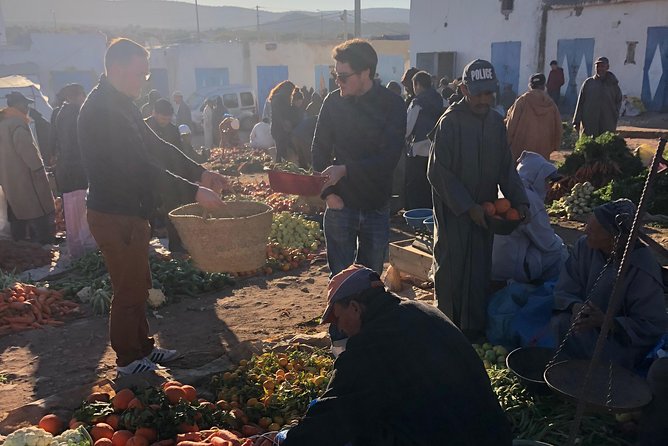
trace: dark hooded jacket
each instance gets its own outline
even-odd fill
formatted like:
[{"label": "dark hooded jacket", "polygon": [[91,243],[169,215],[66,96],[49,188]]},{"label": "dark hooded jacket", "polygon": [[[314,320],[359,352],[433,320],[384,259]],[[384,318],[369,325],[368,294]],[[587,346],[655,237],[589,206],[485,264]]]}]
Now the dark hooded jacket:
[{"label": "dark hooded jacket", "polygon": [[366,307],[360,333],[349,338],[346,349],[335,362],[333,376],[324,395],[310,408],[297,426],[288,431],[284,446],[312,445],[341,446],[350,443],[354,446],[429,446],[446,444],[473,446],[494,445],[503,446],[512,444],[510,426],[491,388],[490,382],[482,363],[466,338],[446,317],[433,306],[404,299],[379,288]]},{"label": "dark hooded jacket", "polygon": [[88,186],[88,182],[82,161],[78,139],[77,126],[77,121],[79,113],[79,105],[65,102],[61,107],[56,118],[54,131],[56,134],[57,145],[55,154],[57,159],[55,172],[59,191],[62,193],[67,193],[79,190],[85,190]]},{"label": "dark hooded jacket", "polygon": [[573,120],[574,124],[582,124],[582,130],[584,134],[595,137],[607,131],[615,132],[616,128],[622,101],[622,94],[618,80],[612,72],[607,72],[606,76],[602,78],[595,75],[586,79],[583,84],[580,91]]},{"label": "dark hooded jacket", "polygon": [[428,88],[422,92],[413,99],[413,103],[417,105],[421,108],[416,122],[412,132],[413,142],[417,142],[426,140],[429,133],[434,127],[439,118],[443,112],[443,99],[439,93],[433,88]]}]

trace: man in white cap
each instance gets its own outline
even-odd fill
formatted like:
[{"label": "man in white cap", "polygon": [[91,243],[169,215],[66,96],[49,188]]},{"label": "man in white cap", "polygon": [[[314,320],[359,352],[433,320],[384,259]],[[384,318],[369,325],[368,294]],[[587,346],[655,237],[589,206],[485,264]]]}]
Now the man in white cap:
[{"label": "man in white cap", "polygon": [[324,395],[313,403],[299,424],[268,439],[257,441],[256,445],[280,444],[285,446],[308,445],[419,445],[510,445],[512,440],[510,426],[491,388],[490,382],[481,361],[468,341],[449,319],[431,305],[398,297],[384,288],[377,272],[355,263],[333,277],[328,284],[328,304],[322,319],[323,323],[335,323],[349,338],[346,350],[336,359],[333,375]]},{"label": "man in white cap", "polygon": [[491,269],[493,233],[488,229],[481,203],[495,201],[499,188],[522,217],[528,217],[528,201],[523,184],[515,169],[515,163],[506,140],[506,128],[500,114],[491,111],[498,82],[491,62],[479,59],[465,66],[461,88],[464,98],[450,106],[431,133],[432,144],[428,168],[428,178],[432,187],[435,223],[434,257],[435,267],[435,293],[439,308],[475,343],[482,338],[486,325],[486,312]]},{"label": "man in white cap", "polygon": [[595,74],[584,81],[580,90],[573,120],[574,129],[579,132],[581,127],[584,134],[595,137],[607,131],[615,132],[622,102],[622,94],[618,80],[614,74],[609,71],[609,61],[607,57],[599,57],[595,62]]},{"label": "man in white cap", "polygon": [[30,129],[29,104],[34,102],[17,91],[6,94],[7,108],[0,110],[0,183],[3,188],[8,205],[8,214],[12,236],[16,240],[30,239],[41,244],[52,243],[55,234],[54,203],[43,161]]}]

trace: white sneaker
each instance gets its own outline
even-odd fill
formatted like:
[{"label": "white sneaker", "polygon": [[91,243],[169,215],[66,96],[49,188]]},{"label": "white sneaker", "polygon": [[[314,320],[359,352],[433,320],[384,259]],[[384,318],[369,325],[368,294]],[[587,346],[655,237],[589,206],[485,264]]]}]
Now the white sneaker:
[{"label": "white sneaker", "polygon": [[121,367],[117,367],[117,371],[119,375],[129,375],[136,374],[148,371],[153,371],[158,370],[159,366],[145,357],[146,358],[139,359],[132,362],[126,366]]},{"label": "white sneaker", "polygon": [[145,358],[150,361],[157,364],[163,364],[179,358],[181,355],[178,354],[176,350],[162,349],[164,348],[154,347],[153,351]]}]

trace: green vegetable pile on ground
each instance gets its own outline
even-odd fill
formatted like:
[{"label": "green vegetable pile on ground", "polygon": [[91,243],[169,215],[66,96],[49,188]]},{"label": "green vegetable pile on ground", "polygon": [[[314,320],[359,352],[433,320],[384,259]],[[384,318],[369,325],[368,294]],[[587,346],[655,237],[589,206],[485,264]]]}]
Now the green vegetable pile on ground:
[{"label": "green vegetable pile on ground", "polygon": [[573,153],[567,156],[559,169],[560,173],[570,178],[572,184],[568,184],[568,188],[572,187],[575,183],[588,181],[598,188],[605,186],[613,179],[618,180],[639,175],[644,169],[641,159],[630,151],[624,139],[611,132],[606,132],[594,138],[589,136],[583,136],[577,141]]}]

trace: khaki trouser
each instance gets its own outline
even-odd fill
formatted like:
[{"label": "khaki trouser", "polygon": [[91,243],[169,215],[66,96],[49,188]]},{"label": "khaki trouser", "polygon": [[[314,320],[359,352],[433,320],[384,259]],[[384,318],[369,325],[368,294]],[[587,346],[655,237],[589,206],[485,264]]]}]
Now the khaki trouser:
[{"label": "khaki trouser", "polygon": [[117,365],[121,367],[150,354],[153,348],[154,342],[148,335],[149,326],[146,316],[146,301],[152,284],[148,256],[150,236],[150,226],[147,220],[137,217],[103,213],[88,209],[87,216],[89,227],[102,253],[111,278],[113,294],[110,316],[110,335],[111,345],[117,356]]}]

